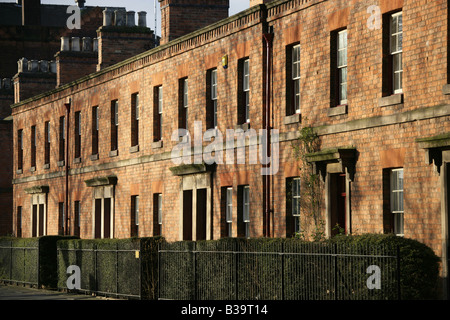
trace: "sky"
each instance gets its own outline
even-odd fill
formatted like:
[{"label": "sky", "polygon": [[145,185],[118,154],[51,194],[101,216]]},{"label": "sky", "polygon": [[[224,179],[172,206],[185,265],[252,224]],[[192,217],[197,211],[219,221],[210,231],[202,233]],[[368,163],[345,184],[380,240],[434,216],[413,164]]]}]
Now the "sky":
[{"label": "sky", "polygon": [[[157,17],[157,24],[156,33],[160,36],[160,23],[159,0],[126,0],[128,1],[120,0],[86,0],[85,6],[97,6],[102,7],[106,6],[117,7],[126,7],[127,10],[138,12],[141,11],[147,11],[147,26],[153,30],[155,29],[154,7],[156,2],[158,16]],[[249,8],[249,0],[230,0],[229,16]],[[41,3],[46,4],[76,5],[74,0],[41,0]],[[16,0],[1,0],[0,2],[16,2]]]}]

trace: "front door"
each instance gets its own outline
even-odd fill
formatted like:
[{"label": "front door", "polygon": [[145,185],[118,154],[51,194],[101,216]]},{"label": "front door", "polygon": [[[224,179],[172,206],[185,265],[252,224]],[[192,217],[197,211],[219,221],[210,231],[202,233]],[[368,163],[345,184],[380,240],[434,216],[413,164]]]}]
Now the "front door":
[{"label": "front door", "polygon": [[330,185],[330,190],[331,228],[331,233],[333,236],[343,232],[346,233],[346,214],[347,208],[346,201],[347,203],[346,180],[346,174],[331,174],[330,177],[331,178]]}]

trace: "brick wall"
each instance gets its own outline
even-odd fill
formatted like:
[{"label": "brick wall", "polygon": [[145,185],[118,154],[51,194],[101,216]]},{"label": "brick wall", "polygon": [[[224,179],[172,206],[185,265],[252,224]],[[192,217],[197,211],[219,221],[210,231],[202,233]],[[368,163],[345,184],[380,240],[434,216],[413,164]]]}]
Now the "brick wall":
[{"label": "brick wall", "polygon": [[[40,99],[14,106],[14,132],[23,129],[27,138],[32,125],[37,124],[38,134],[42,137],[45,120],[57,125],[60,116],[64,114],[64,103],[69,96],[73,102],[72,112],[82,111],[82,154],[80,163],[74,163],[71,155],[70,202],[78,200],[82,203],[81,237],[93,237],[93,191],[84,181],[97,177],[118,176],[115,192],[114,236],[120,238],[130,236],[130,196],[140,194],[140,236],[153,236],[153,193],[163,193],[163,235],[172,240],[181,240],[181,194],[183,179],[168,170],[176,165],[169,158],[177,142],[171,141],[171,134],[178,126],[179,79],[189,77],[189,131],[193,134],[193,120],[201,121],[206,128],[206,71],[217,67],[218,77],[218,128],[222,133],[237,126],[238,76],[238,60],[246,57],[250,58],[250,129],[262,129],[262,112],[264,104],[264,44],[262,36],[271,25],[274,33],[272,95],[273,127],[280,130],[280,169],[272,179],[273,236],[286,236],[286,179],[300,175],[299,163],[291,150],[300,129],[305,126],[314,126],[320,136],[322,149],[351,146],[356,148],[355,176],[350,183],[350,213],[352,234],[384,232],[383,209],[383,168],[404,167],[405,237],[415,238],[433,247],[438,254],[442,254],[440,177],[425,160],[425,151],[418,147],[415,139],[434,136],[449,131],[449,98],[441,89],[446,83],[447,46],[446,42],[447,6],[446,1],[435,1],[432,6],[423,1],[405,1],[355,1],[349,4],[337,1],[290,1],[273,4],[266,13],[260,7],[254,7],[210,30],[201,31],[185,41],[173,42],[152,50],[123,64]],[[378,5],[382,13],[403,7],[404,21],[404,80],[403,101],[398,104],[379,106],[382,95],[382,29],[368,29],[368,6]],[[250,185],[251,237],[264,236],[263,183],[260,164],[220,164],[212,176],[212,238],[219,238],[223,227],[221,203],[221,187],[233,187],[233,203],[237,202],[238,186]],[[38,152],[36,172],[29,172],[29,149],[25,148],[23,174],[14,174],[14,206],[24,205],[24,235],[29,235],[30,197],[24,190],[37,185],[48,185],[48,233],[56,233],[55,217],[58,202],[64,199],[64,168],[58,168],[57,126],[53,125],[50,169],[43,169],[43,152]],[[344,27],[348,29],[348,104],[342,113],[330,112],[330,33]],[[301,44],[301,116],[286,117],[286,52],[289,45]],[[153,140],[154,86],[163,85],[164,94],[162,146],[156,147]],[[140,105],[139,152],[131,152],[131,94],[139,92]],[[117,98],[119,102],[119,154],[110,155],[110,104]],[[100,106],[100,142],[98,159],[90,157],[91,111],[92,106]],[[228,68],[221,67],[223,56],[228,56]],[[435,21],[431,26],[422,22],[425,16]],[[237,208],[233,207],[233,223],[237,218]],[[327,220],[327,208],[323,208],[323,218]],[[233,235],[238,231],[234,222]],[[268,24],[262,23],[266,14]],[[73,137],[73,121],[70,127]],[[44,148],[41,141],[38,150]]]}]

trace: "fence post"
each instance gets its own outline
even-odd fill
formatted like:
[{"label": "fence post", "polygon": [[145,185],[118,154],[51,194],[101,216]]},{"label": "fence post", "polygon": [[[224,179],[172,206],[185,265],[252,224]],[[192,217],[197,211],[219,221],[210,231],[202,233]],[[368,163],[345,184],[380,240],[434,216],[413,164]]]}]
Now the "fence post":
[{"label": "fence post", "polygon": [[13,246],[12,248],[13,243],[14,242],[10,241],[10,274],[9,279],[11,283],[12,277],[13,261]]},{"label": "fence post", "polygon": [[334,278],[335,296],[335,300],[338,300],[338,269],[337,264],[338,260],[337,253],[337,243],[335,243],[334,246]]},{"label": "fence post", "polygon": [[192,250],[193,256],[193,275],[194,281],[193,279],[194,291],[194,296],[193,300],[197,300],[197,283],[196,266],[196,244],[194,241],[193,246],[193,252]]},{"label": "fence post", "polygon": [[398,300],[401,300],[401,279],[400,262],[400,247],[401,246],[397,245],[397,274],[398,296]]},{"label": "fence post", "polygon": [[284,289],[284,272],[285,274],[284,265],[284,258],[285,254],[284,247],[284,243],[281,243],[281,299],[282,301],[285,300]]}]

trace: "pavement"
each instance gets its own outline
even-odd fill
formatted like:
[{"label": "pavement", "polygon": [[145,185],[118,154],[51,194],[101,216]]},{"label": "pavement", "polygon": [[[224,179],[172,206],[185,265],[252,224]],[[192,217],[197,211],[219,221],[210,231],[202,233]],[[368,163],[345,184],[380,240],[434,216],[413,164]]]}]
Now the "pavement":
[{"label": "pavement", "polygon": [[14,285],[0,284],[0,300],[93,300],[97,301],[104,300],[115,300],[115,299],[96,296],[70,293],[48,290],[32,288],[20,285]]}]

